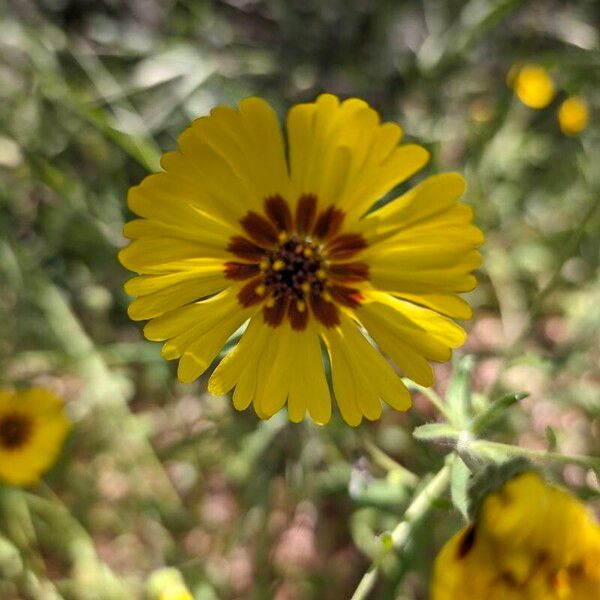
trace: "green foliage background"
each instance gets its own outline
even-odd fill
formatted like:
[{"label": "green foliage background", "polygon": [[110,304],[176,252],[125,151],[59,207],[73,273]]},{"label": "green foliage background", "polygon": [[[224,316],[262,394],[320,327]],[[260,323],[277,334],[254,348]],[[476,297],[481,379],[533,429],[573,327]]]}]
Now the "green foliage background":
[{"label": "green foliage background", "polygon": [[[489,413],[490,403],[507,393],[529,392],[518,404],[506,400],[486,428],[485,439],[512,446],[472,445],[470,457],[539,453],[546,471],[593,505],[599,507],[598,460],[600,445],[600,192],[598,108],[600,104],[600,5],[593,1],[475,1],[193,0],[16,0],[0,5],[0,382],[4,386],[47,385],[66,398],[75,427],[59,463],[35,489],[0,488],[0,598],[46,600],[143,598],[150,573],[165,565],[177,566],[197,599],[349,599],[373,560],[379,572],[361,598],[425,599],[434,555],[461,523],[466,475],[453,451],[460,429],[473,428],[472,415]],[[250,95],[267,97],[282,117],[292,103],[314,99],[322,91],[363,98],[433,152],[426,175],[447,169],[464,172],[470,186],[466,197],[487,237],[479,287],[469,298],[476,313],[460,366],[438,365],[436,391],[446,401],[416,392],[414,410],[402,416],[386,409],[382,421],[351,430],[336,417],[330,426],[290,425],[282,414],[263,424],[251,413],[235,414],[228,399],[208,396],[205,379],[191,386],[177,384],[172,365],[161,360],[159,346],[142,340],[139,324],[128,321],[122,284],[128,275],[117,262],[127,189],[157,168],[160,154],[175,147],[177,136],[195,116]],[[505,81],[512,65],[532,61],[546,66],[560,91],[550,106],[537,112],[520,104]],[[591,124],[580,137],[568,138],[560,134],[555,111],[568,93],[582,95],[591,107]],[[440,488],[415,521],[404,521],[406,508],[432,480]],[[388,551],[388,531],[405,522],[397,552]]]}]

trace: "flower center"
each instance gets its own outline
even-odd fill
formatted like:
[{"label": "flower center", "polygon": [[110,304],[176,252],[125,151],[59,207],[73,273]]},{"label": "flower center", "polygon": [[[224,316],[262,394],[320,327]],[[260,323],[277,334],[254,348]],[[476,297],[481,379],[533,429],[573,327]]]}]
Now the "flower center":
[{"label": "flower center", "polygon": [[292,329],[301,330],[307,328],[309,312],[326,327],[334,327],[340,323],[339,306],[354,308],[363,300],[358,284],[368,279],[368,266],[361,262],[355,262],[355,256],[368,246],[362,234],[340,232],[345,216],[344,212],[332,206],[318,210],[318,200],[314,194],[304,194],[298,199],[294,215],[286,200],[279,196],[266,197],[264,204],[264,215],[250,210],[239,222],[245,235],[235,235],[230,240],[227,249],[237,260],[225,263],[225,275],[230,279],[240,281],[248,280],[241,288],[238,294],[239,303],[245,308],[262,303],[265,323],[276,328],[287,315]]},{"label": "flower center", "polygon": [[10,450],[18,448],[24,445],[30,436],[32,431],[32,422],[27,416],[19,414],[10,414],[0,418],[0,446]]},{"label": "flower center", "polygon": [[259,265],[263,274],[263,287],[257,290],[267,295],[267,304],[274,304],[279,298],[288,298],[296,303],[299,312],[303,312],[306,308],[306,298],[311,294],[324,294],[327,274],[322,254],[322,247],[312,241],[309,237],[301,239],[295,233],[289,237],[285,234],[281,234],[277,249],[269,252]]}]

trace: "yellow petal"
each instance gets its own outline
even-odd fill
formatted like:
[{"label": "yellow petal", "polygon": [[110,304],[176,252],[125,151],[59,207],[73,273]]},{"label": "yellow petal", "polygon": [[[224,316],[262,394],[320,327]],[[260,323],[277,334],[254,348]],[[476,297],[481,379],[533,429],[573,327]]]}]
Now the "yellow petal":
[{"label": "yellow petal", "polygon": [[238,343],[221,361],[209,379],[208,389],[211,394],[218,395],[224,395],[233,389],[245,368],[249,368],[254,371],[257,369],[257,360],[262,355],[268,336],[268,327],[262,323],[262,314],[258,314],[250,320]]},{"label": "yellow petal", "polygon": [[[159,316],[172,310],[219,292],[229,285],[224,276],[222,266],[218,266],[212,273],[206,271],[202,273],[184,272],[185,278],[176,273],[177,278],[170,275],[162,278],[153,276],[152,279],[165,279],[170,278],[170,284],[163,284],[162,289],[142,296],[133,301],[128,308],[128,315],[133,320],[144,320]],[[148,281],[138,282],[132,279],[126,291],[151,285],[158,285],[158,281],[150,283]]]},{"label": "yellow petal", "polygon": [[213,327],[209,330],[201,333],[194,331],[194,339],[193,343],[188,337],[184,340],[173,339],[166,343],[164,347],[171,346],[177,353],[181,353],[177,373],[179,381],[183,383],[189,383],[200,377],[213,361],[226,342],[248,317],[248,311],[241,310],[215,322]]},{"label": "yellow petal", "polygon": [[362,414],[358,407],[357,396],[361,391],[356,388],[352,369],[344,351],[344,342],[339,330],[328,330],[322,334],[329,354],[331,365],[331,372],[334,392],[336,401],[340,411],[341,416],[348,425],[355,427],[359,425],[362,419]]},{"label": "yellow petal", "polygon": [[402,299],[415,304],[424,306],[449,317],[465,320],[471,319],[473,314],[470,305],[463,299],[456,295],[448,294],[414,294],[402,293],[397,296]]},{"label": "yellow petal", "polygon": [[[427,320],[412,320],[410,313],[407,314],[404,304],[409,304],[385,294],[370,292],[364,303],[356,309],[357,316],[368,331],[378,332],[385,330],[386,339],[392,338],[411,347],[417,352],[429,360],[446,361],[450,359],[451,353],[447,338],[451,337],[455,343],[464,338],[464,334],[458,326],[448,319],[439,324],[431,330],[426,330]],[[438,331],[443,329],[447,324],[450,334],[442,332],[442,339],[438,339]],[[416,314],[415,319],[420,318]]]},{"label": "yellow petal", "polygon": [[290,385],[289,403],[290,418],[300,413],[304,414],[303,408],[306,404],[310,416],[317,424],[322,425],[327,424],[331,417],[331,396],[325,375],[321,348],[317,333],[310,325],[307,331],[297,334],[297,346],[298,366],[294,371],[294,376]]},{"label": "yellow petal", "polygon": [[154,341],[162,341],[179,335],[201,324],[206,329],[210,329],[216,322],[229,314],[241,312],[236,296],[237,288],[228,288],[215,296],[205,300],[173,310],[148,322],[144,328],[144,334],[147,339]]},{"label": "yellow petal", "polygon": [[466,186],[464,178],[459,173],[445,173],[430,177],[412,188],[407,192],[371,214],[364,220],[363,225],[366,235],[371,239],[369,232],[376,229],[379,239],[395,233],[400,229],[405,229],[417,223],[433,217],[452,207],[464,193]]},{"label": "yellow petal", "polygon": [[399,147],[380,165],[356,174],[355,179],[348,182],[348,192],[340,204],[348,211],[348,220],[356,220],[361,216],[378,200],[397,185],[409,178],[423,167],[429,161],[429,153],[423,148],[417,145],[405,145]]},{"label": "yellow petal", "polygon": [[128,246],[119,252],[119,260],[125,267],[134,272],[150,274],[161,274],[177,271],[201,268],[207,264],[207,259],[225,257],[222,248],[213,247],[204,243],[180,239],[164,238],[142,238],[134,241]]}]

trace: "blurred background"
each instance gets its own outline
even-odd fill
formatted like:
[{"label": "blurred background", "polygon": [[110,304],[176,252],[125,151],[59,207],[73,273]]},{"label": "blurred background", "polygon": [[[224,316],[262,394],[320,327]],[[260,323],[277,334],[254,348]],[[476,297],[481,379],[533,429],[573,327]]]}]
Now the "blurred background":
[{"label": "blurred background", "polygon": [[[174,149],[179,132],[218,103],[235,105],[243,96],[261,95],[271,102],[282,118],[292,103],[312,100],[322,91],[363,98],[433,152],[424,176],[446,169],[465,173],[469,186],[466,198],[487,238],[479,287],[469,298],[475,309],[466,346],[456,354],[473,356],[473,406],[484,406],[507,391],[527,391],[531,396],[509,411],[488,437],[523,447],[597,456],[600,451],[600,172],[597,167],[600,147],[600,4],[593,0],[352,1],[342,0],[6,0],[0,4],[0,382],[4,387],[43,385],[65,397],[74,428],[58,463],[39,486],[18,495],[0,488],[0,599],[144,599],[150,574],[167,565],[177,568],[196,599],[338,600],[350,597],[376,553],[377,534],[396,526],[416,488],[443,463],[448,448],[417,441],[410,435],[414,427],[439,418],[428,398],[416,393],[414,409],[405,415],[385,409],[382,421],[351,430],[336,417],[328,427],[288,424],[284,413],[261,423],[252,412],[236,413],[227,399],[207,395],[205,378],[192,385],[177,384],[174,365],[160,359],[160,345],[142,340],[141,325],[128,321],[122,283],[130,276],[118,263],[127,189],[158,168],[160,153]],[[386,555],[373,599],[426,599],[433,557],[462,521],[444,497],[414,530],[403,556]],[[510,85],[521,64],[541,65],[557,90],[548,105],[535,110],[519,100]],[[552,467],[553,476],[598,509],[600,488],[594,471],[573,465]],[[563,133],[556,116],[562,101],[575,94],[589,107],[588,125],[577,135]],[[453,366],[438,364],[436,390],[444,395]]]}]

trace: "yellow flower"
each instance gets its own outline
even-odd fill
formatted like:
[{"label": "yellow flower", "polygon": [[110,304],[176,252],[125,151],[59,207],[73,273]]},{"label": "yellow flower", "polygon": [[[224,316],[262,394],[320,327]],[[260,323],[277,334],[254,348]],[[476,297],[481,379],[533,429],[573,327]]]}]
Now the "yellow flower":
[{"label": "yellow flower", "polygon": [[153,572],[150,577],[147,584],[147,597],[151,600],[194,600],[192,595],[186,586],[181,573],[172,567],[165,567]]},{"label": "yellow flower", "polygon": [[433,600],[575,600],[595,600],[600,597],[600,526],[594,522],[582,504],[565,490],[546,484],[536,473],[526,472],[508,481],[498,490],[485,498],[475,523],[464,528],[447,543],[436,560],[432,590]]},{"label": "yellow flower", "polygon": [[562,132],[566,135],[577,135],[585,129],[588,123],[589,113],[587,104],[581,97],[573,96],[566,99],[561,105],[558,112],[559,125]]},{"label": "yellow flower", "polygon": [[23,486],[35,483],[46,470],[54,463],[69,429],[69,422],[65,414],[62,401],[49,391],[41,388],[35,388],[20,392],[0,391],[0,478],[10,484]]},{"label": "yellow flower", "polygon": [[187,588],[183,585],[176,585],[165,589],[158,598],[158,600],[194,600],[193,597]]},{"label": "yellow flower", "polygon": [[553,99],[555,92],[555,88],[552,80],[545,69],[538,65],[526,65],[520,69],[515,78],[513,83],[515,91],[520,100],[526,105],[532,108],[539,109],[546,107]]},{"label": "yellow flower", "polygon": [[217,367],[209,380],[209,392],[222,396],[234,388],[233,405],[242,411],[252,403],[259,418],[269,418],[287,404],[289,419],[299,423],[307,412],[320,425],[331,419],[331,400],[320,346],[323,342],[331,362],[333,390],[342,416],[350,426],[381,417],[381,399],[400,411],[410,408],[410,396],[397,374],[366,337],[364,330],[408,377],[427,387],[433,383],[433,371],[427,360],[447,361],[453,348],[464,343],[465,333],[451,318],[470,319],[470,306],[456,294],[475,288],[474,271],[482,260],[477,249],[484,237],[472,223],[472,209],[458,202],[466,187],[463,178],[455,172],[437,175],[425,180],[380,209],[368,212],[381,197],[426,165],[429,152],[414,144],[399,145],[402,130],[394,123],[380,123],[378,114],[359,98],[341,101],[327,93],[312,103],[293,106],[287,117],[287,150],[276,116],[268,104],[257,97],[241,101],[239,110],[221,106],[194,122],[179,138],[179,150],[162,157],[163,172],[150,176],[128,193],[129,208],[141,217],[125,225],[124,234],[134,241],[119,254],[122,265],[140,274],[126,283],[125,292],[137,297],[128,308],[132,320],[150,319],[143,332],[149,340],[164,341],[163,357],[179,360],[178,379],[191,383],[206,370],[230,337],[247,322],[242,338]]}]

